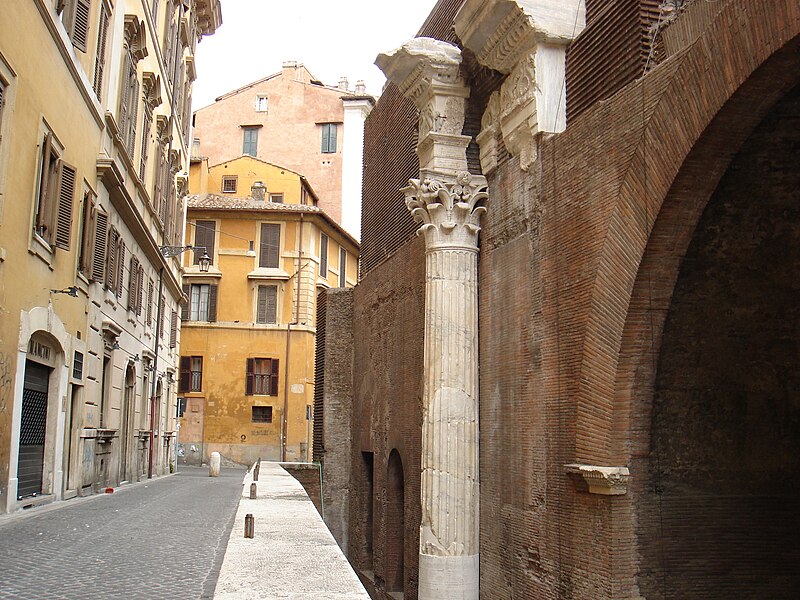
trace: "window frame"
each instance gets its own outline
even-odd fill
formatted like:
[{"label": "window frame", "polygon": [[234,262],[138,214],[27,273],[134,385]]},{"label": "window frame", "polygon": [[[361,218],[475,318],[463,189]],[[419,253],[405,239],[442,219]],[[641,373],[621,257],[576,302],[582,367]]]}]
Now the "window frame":
[{"label": "window frame", "polygon": [[[255,105],[255,112],[269,112],[269,94],[256,94]],[[261,105],[263,100],[263,106]]]},{"label": "window frame", "polygon": [[327,280],[329,269],[328,257],[329,245],[329,236],[324,232],[320,232],[320,277]]},{"label": "window frame", "polygon": [[190,284],[189,309],[189,321],[198,321],[209,322],[209,311],[210,289],[211,285],[206,283],[198,283],[194,284]]},{"label": "window frame", "polygon": [[248,357],[246,361],[245,395],[252,396],[277,396],[279,384],[279,359],[262,357]]},{"label": "window frame", "polygon": [[[194,355],[180,356],[178,388],[178,393],[191,393],[202,392],[203,368],[203,356]],[[198,369],[194,368],[199,365]]]},{"label": "window frame", "polygon": [[[265,325],[273,325],[278,323],[278,303],[280,290],[278,284],[260,284],[256,286],[255,295],[255,323]],[[272,300],[272,306],[270,307],[269,289],[274,289],[274,297]],[[262,289],[263,291],[263,301],[262,298]],[[264,306],[262,310],[262,302]]]},{"label": "window frame", "polygon": [[[269,202],[272,203],[279,204],[283,204],[284,202],[284,194],[282,193],[270,193],[269,196]],[[277,200],[274,198],[278,198]]]},{"label": "window frame", "polygon": [[337,152],[338,146],[338,123],[323,123],[321,126],[321,154],[332,154]]},{"label": "window frame", "polygon": [[[198,219],[193,221],[194,229],[194,242],[193,246],[197,248],[201,247],[205,248],[205,252],[211,259],[211,264],[215,263],[217,221],[213,220],[204,220]],[[198,252],[193,252],[192,264],[198,265],[202,254]]]},{"label": "window frame", "polygon": [[[228,175],[222,177],[221,188],[222,193],[226,194],[230,193],[233,194],[237,193],[238,185],[238,175]],[[230,184],[228,183],[233,183],[233,189],[226,189],[226,184]]]},{"label": "window frame", "polygon": [[339,287],[343,288],[346,287],[347,259],[347,252],[344,247],[340,246],[339,253]]},{"label": "window frame", "polygon": [[[246,155],[256,157],[258,149],[258,132],[261,127],[242,126],[242,156]],[[248,140],[248,134],[253,138]]]},{"label": "window frame", "polygon": [[[275,223],[261,222],[259,229],[259,243],[258,264],[259,268],[266,268],[279,269],[281,262],[281,248],[282,228],[280,223]],[[267,247],[264,237],[265,227],[277,231],[277,243],[275,246],[271,245]],[[271,257],[269,249],[275,247],[275,259],[274,264],[270,261]]]},{"label": "window frame", "polygon": [[[251,422],[255,424],[269,424],[273,423],[273,406],[256,405],[251,406]],[[256,416],[257,409],[260,413],[262,408],[265,414]]]}]

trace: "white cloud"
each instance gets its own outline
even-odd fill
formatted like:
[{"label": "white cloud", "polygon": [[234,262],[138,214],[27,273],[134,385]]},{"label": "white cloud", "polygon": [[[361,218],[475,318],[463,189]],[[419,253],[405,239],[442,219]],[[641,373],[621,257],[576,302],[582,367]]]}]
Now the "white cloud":
[{"label": "white cloud", "polygon": [[195,109],[212,103],[217,96],[279,71],[283,62],[293,60],[304,64],[314,76],[327,85],[336,85],[340,77],[348,77],[351,89],[358,79],[365,80],[368,93],[379,95],[385,80],[382,73],[373,63],[378,53],[394,49],[416,34],[437,0],[404,0],[400,2],[381,0],[222,0],[223,24],[214,35],[203,39],[197,50],[198,78],[194,85],[193,104]]}]

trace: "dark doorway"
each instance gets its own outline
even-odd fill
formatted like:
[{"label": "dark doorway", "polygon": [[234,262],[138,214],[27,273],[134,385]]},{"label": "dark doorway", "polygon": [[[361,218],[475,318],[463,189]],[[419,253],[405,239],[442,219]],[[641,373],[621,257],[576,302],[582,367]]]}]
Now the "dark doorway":
[{"label": "dark doorway", "polygon": [[387,591],[392,592],[404,592],[404,526],[404,476],[402,462],[397,449],[391,451],[388,463],[387,482],[387,494],[386,509],[387,513],[386,552],[386,574],[385,579]]},{"label": "dark doorway", "polygon": [[19,455],[17,468],[18,486],[18,499],[34,496],[42,493],[45,442],[48,401],[48,385],[51,368],[27,360],[25,370],[20,429]]}]

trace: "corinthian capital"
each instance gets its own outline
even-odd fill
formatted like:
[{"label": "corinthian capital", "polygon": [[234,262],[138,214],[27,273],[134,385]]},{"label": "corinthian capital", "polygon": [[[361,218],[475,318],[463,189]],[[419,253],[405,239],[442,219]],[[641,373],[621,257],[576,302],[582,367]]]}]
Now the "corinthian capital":
[{"label": "corinthian capital", "polygon": [[438,248],[456,248],[477,250],[478,233],[480,229],[480,218],[486,211],[485,203],[488,198],[485,177],[475,176],[467,172],[458,173],[455,183],[447,184],[440,181],[428,178],[422,180],[412,179],[407,187],[402,189],[405,195],[407,207],[416,221],[421,224],[417,235],[425,235],[427,250]]}]

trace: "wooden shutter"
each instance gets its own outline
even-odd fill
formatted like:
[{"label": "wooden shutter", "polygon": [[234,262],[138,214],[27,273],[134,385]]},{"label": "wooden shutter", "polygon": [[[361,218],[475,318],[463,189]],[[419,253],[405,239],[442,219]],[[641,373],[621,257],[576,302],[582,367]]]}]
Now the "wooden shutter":
[{"label": "wooden shutter", "polygon": [[124,270],[126,250],[126,246],[120,235],[118,247],[119,249],[119,254],[117,258],[117,275],[115,279],[116,291],[117,297],[121,298],[123,294],[124,284]]},{"label": "wooden shutter", "polygon": [[277,303],[277,286],[272,285],[258,286],[257,317],[257,322],[267,324],[276,323]]},{"label": "wooden shutter", "polygon": [[280,225],[263,223],[261,227],[260,254],[259,263],[259,267],[279,268],[280,236]]},{"label": "wooden shutter", "polygon": [[36,219],[36,231],[40,236],[49,241],[52,227],[52,209],[49,197],[50,192],[49,188],[50,184],[50,162],[52,150],[52,134],[48,132],[45,136],[42,144],[40,185],[39,196]]},{"label": "wooden shutter", "polygon": [[91,264],[91,256],[93,245],[94,233],[96,214],[96,199],[92,192],[87,191],[84,196],[83,213],[83,219],[81,233],[81,243],[79,261],[79,271],[90,278]]},{"label": "wooden shutter", "polygon": [[89,28],[89,20],[91,11],[90,0],[73,0],[72,11],[70,21],[70,37],[74,46],[83,52],[87,52],[87,47]]},{"label": "wooden shutter", "polygon": [[190,284],[182,284],[182,291],[187,300],[181,303],[181,317],[182,321],[188,321],[190,317],[191,291]]},{"label": "wooden shutter", "polygon": [[101,3],[100,12],[100,18],[98,30],[98,36],[95,61],[95,67],[93,84],[93,88],[99,100],[101,97],[104,75],[108,25],[109,20],[107,11],[104,3]]},{"label": "wooden shutter", "polygon": [[270,390],[270,395],[277,396],[278,394],[278,383],[279,363],[279,359],[272,359],[271,362]]},{"label": "wooden shutter", "polygon": [[253,395],[254,391],[254,366],[255,360],[252,358],[246,358],[246,388],[245,395]]},{"label": "wooden shutter", "polygon": [[132,73],[132,87],[131,91],[128,130],[126,138],[127,142],[126,146],[132,162],[134,158],[135,148],[136,129],[138,112],[139,98],[139,84],[135,69]]},{"label": "wooden shutter", "polygon": [[172,309],[170,319],[170,333],[169,348],[175,348],[177,344],[177,329],[178,315],[177,311],[173,310]]},{"label": "wooden shutter", "polygon": [[149,154],[150,131],[152,124],[152,115],[150,107],[146,107],[144,112],[142,132],[139,171],[139,177],[143,184],[145,183],[147,165]]},{"label": "wooden shutter", "polygon": [[129,279],[128,310],[135,310],[136,308],[137,289],[139,270],[139,262],[136,256],[132,255],[130,260]]},{"label": "wooden shutter", "polygon": [[335,153],[337,149],[337,125],[331,124],[329,127],[329,131],[328,152],[331,153]]},{"label": "wooden shutter", "polygon": [[149,278],[148,288],[147,305],[147,315],[146,320],[148,326],[152,326],[153,320],[153,312],[154,290],[154,282],[152,278]]},{"label": "wooden shutter", "polygon": [[[207,254],[213,260],[215,249],[215,233],[216,221],[197,221],[195,225],[195,247],[204,247]],[[202,254],[195,251],[194,256],[194,264],[199,264],[199,259]]]},{"label": "wooden shutter", "polygon": [[137,316],[141,316],[142,312],[143,298],[144,268],[143,265],[139,264],[138,269],[137,279],[136,314]]},{"label": "wooden shutter", "polygon": [[161,297],[159,305],[159,313],[161,316],[160,321],[157,322],[157,325],[160,329],[160,333],[159,337],[163,339],[164,335],[164,331],[165,303],[165,297]]},{"label": "wooden shutter", "polygon": [[107,289],[115,290],[116,286],[115,284],[116,280],[115,279],[117,272],[116,265],[116,261],[118,253],[118,240],[119,238],[117,230],[111,225],[109,229],[106,256],[105,285]]},{"label": "wooden shutter", "polygon": [[122,82],[119,107],[119,124],[118,122],[119,131],[124,141],[128,130],[131,84],[131,74],[133,71],[133,65],[130,53],[125,52],[125,61],[122,78]]},{"label": "wooden shutter", "polygon": [[190,391],[191,379],[191,357],[187,356],[180,356],[179,371],[178,392],[186,392]]},{"label": "wooden shutter", "polygon": [[320,243],[320,276],[323,278],[327,278],[328,272],[328,254],[329,238],[327,234],[321,232]]},{"label": "wooden shutter", "polygon": [[217,322],[217,309],[218,289],[218,285],[209,285],[208,316],[208,322]]},{"label": "wooden shutter", "polygon": [[70,249],[73,203],[77,177],[77,172],[76,168],[59,160],[58,192],[55,225],[55,233],[53,241],[54,245],[62,250],[69,251]]},{"label": "wooden shutter", "polygon": [[101,210],[96,211],[93,249],[91,263],[91,279],[96,282],[103,283],[105,278],[108,229],[108,215]]}]

